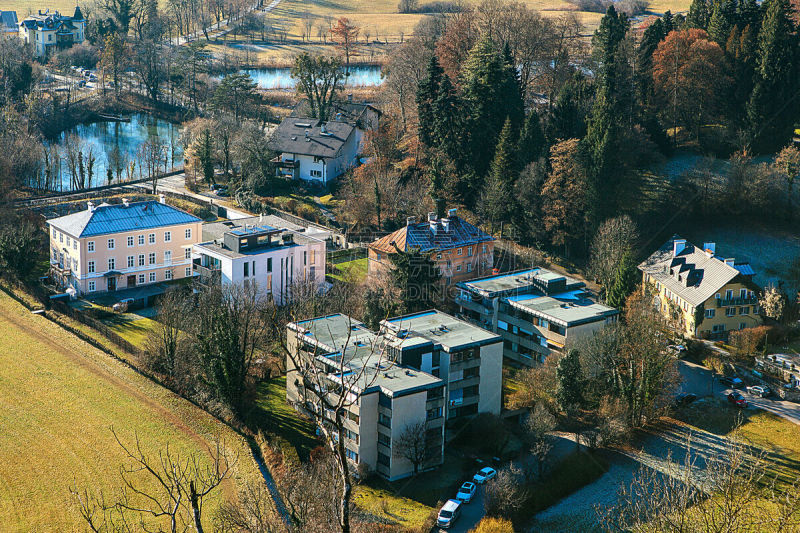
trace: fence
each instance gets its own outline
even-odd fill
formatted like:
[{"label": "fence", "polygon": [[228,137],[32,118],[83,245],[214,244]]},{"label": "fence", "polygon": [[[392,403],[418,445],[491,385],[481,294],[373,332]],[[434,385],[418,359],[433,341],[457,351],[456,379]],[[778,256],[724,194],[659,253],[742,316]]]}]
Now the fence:
[{"label": "fence", "polygon": [[327,264],[332,265],[362,259],[367,257],[367,248],[361,247],[351,248],[331,251],[327,253],[326,260],[327,258]]}]

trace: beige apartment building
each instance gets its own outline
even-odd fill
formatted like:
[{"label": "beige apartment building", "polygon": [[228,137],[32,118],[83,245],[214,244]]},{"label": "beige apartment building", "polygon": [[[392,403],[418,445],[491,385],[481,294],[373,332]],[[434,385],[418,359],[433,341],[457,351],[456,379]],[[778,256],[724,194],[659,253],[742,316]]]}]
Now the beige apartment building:
[{"label": "beige apartment building", "polygon": [[202,220],[167,204],[162,194],[159,201],[129,202],[95,205],[89,201],[87,210],[48,220],[51,275],[62,288],[72,288],[80,295],[125,289],[192,276],[192,246],[200,240]]},{"label": "beige apartment building", "polygon": [[[372,332],[364,324],[344,315],[338,314],[292,323],[287,326],[287,342],[290,351],[302,358],[313,358],[330,383],[330,390],[344,390],[348,397],[344,439],[347,455],[353,466],[365,465],[387,480],[399,479],[413,474],[413,465],[398,448],[398,441],[410,427],[424,425],[425,460],[422,469],[434,468],[443,462],[444,430],[449,423],[480,412],[500,413],[502,386],[502,345],[500,337],[439,311],[428,311],[385,320],[379,333]],[[314,396],[304,392],[302,381],[295,370],[291,357],[287,357],[287,401],[298,410],[315,412],[319,407],[309,400]]]}]

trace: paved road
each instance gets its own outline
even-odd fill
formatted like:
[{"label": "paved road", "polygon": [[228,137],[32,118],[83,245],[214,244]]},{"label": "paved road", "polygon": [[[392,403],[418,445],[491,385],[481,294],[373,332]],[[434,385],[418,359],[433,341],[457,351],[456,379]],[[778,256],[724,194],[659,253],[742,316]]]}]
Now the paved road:
[{"label": "paved road", "polygon": [[[223,199],[216,199],[212,196],[208,196],[194,193],[185,188],[185,174],[181,173],[164,178],[159,178],[157,186],[157,191],[162,192],[164,191],[177,193],[193,197],[206,203],[223,205],[226,209],[227,217],[232,220],[237,219],[252,217],[252,214],[229,207],[229,204]],[[150,190],[152,187],[150,183],[135,184],[135,186]]]},{"label": "paved road", "polygon": [[[702,366],[681,360],[679,364],[679,371],[683,380],[680,388],[681,392],[689,392],[695,394],[699,397],[728,394],[731,390],[717,381],[712,379],[711,371]],[[751,408],[759,408],[780,416],[800,426],[800,403],[782,400],[776,397],[760,398],[743,392]],[[746,385],[755,384],[745,381]]]}]

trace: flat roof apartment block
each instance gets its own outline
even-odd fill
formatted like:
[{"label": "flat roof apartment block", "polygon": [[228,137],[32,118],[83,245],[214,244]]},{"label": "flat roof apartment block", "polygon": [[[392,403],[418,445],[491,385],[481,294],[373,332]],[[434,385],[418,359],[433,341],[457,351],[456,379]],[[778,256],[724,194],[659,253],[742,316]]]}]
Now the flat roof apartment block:
[{"label": "flat roof apartment block", "polygon": [[554,352],[561,352],[568,341],[587,335],[617,320],[618,310],[596,302],[583,282],[551,271],[544,268],[538,267],[459,283],[458,287],[460,291],[456,299],[460,316],[501,335],[504,343],[504,356],[514,362],[530,365],[544,361],[545,357]]},{"label": "flat roof apartment block", "polygon": [[[433,468],[443,461],[444,432],[445,422],[480,412],[500,413],[502,370],[501,340],[498,336],[439,311],[426,312],[384,320],[378,333],[370,330],[362,323],[342,314],[331,315],[289,324],[287,339],[290,350],[299,356],[313,359],[331,382],[353,397],[348,408],[345,441],[349,456],[354,464],[366,464],[380,475],[392,481],[413,474],[413,465],[397,449],[397,442],[409,427],[424,423],[426,455],[424,468]],[[305,402],[301,380],[294,368],[291,358],[287,357],[287,400],[298,409],[307,410],[316,408]]]}]

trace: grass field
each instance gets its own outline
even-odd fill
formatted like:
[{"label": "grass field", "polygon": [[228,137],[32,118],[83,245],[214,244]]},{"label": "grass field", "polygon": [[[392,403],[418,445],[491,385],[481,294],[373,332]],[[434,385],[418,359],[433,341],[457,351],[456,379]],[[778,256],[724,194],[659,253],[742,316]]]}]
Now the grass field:
[{"label": "grass field", "polygon": [[69,491],[71,486],[112,493],[119,483],[119,467],[127,461],[109,429],[114,428],[124,442],[131,443],[138,436],[146,453],[153,454],[169,443],[171,451],[185,455],[197,453],[207,462],[210,442],[218,435],[231,452],[238,455],[233,477],[223,485],[222,491],[206,503],[205,516],[210,519],[223,496],[234,499],[242,482],[258,480],[259,474],[244,441],[225,426],[194,406],[88,345],[41,317],[32,314],[4,294],[0,294],[0,403],[0,528],[4,531],[82,531]]},{"label": "grass field", "polygon": [[351,261],[336,264],[335,267],[341,272],[338,274],[331,274],[330,277],[342,281],[357,283],[366,278],[368,269],[368,258],[362,258]]}]

